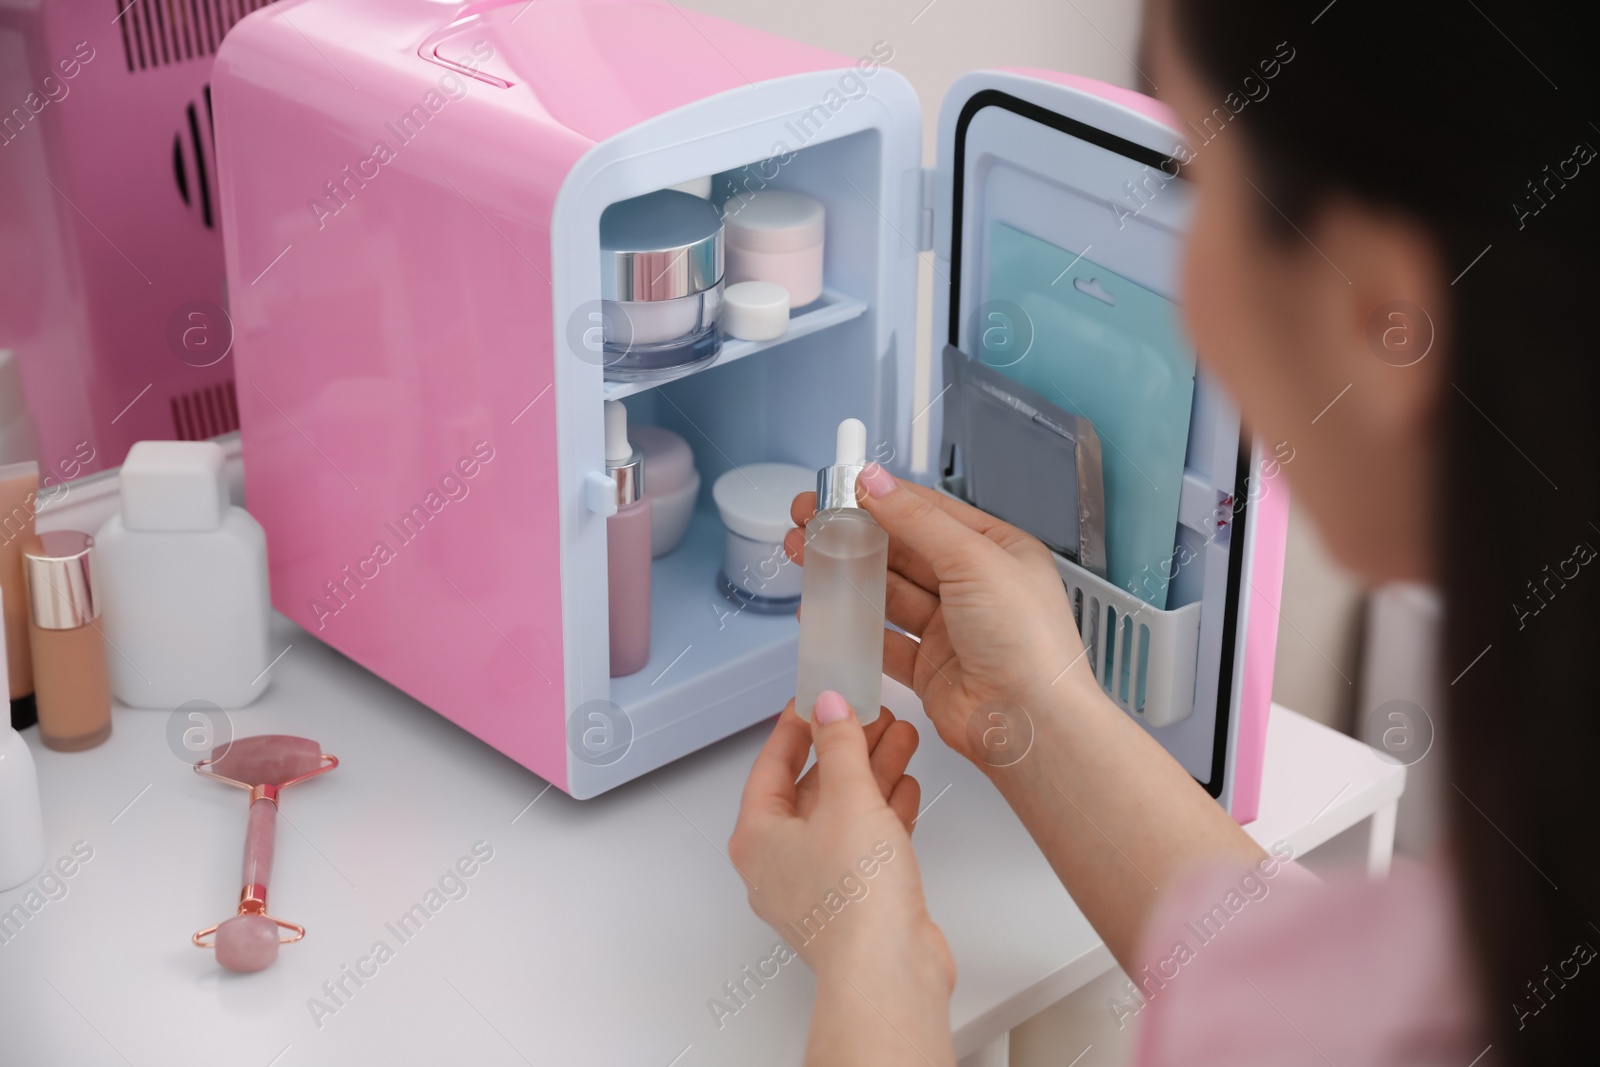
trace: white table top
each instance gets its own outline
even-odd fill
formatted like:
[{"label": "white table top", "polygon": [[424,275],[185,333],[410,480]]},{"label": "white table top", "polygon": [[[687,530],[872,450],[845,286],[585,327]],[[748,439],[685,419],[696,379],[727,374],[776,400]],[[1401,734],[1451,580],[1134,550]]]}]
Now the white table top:
[{"label": "white table top", "polygon": [[[281,732],[313,737],[343,762],[333,773],[285,791],[270,902],[272,913],[307,926],[309,934],[260,975],[227,975],[188,936],[233,914],[248,803],[245,793],[199,778],[167,747],[168,713],[117,708],[112,739],[89,753],[44,751],[30,729],[45,804],[47,865],[84,841],[93,854],[0,938],[0,1043],[10,1064],[250,1065],[411,1063],[669,1065],[799,1063],[815,987],[802,962],[790,962],[719,1028],[707,1001],[771,953],[778,937],[748,911],[744,885],[723,854],[749,764],[770,727],[764,723],[593,801],[575,801],[279,618],[276,648],[289,646],[263,699],[232,718],[238,735]],[[958,1054],[967,1055],[1111,967],[1110,956],[997,793],[977,771],[942,746],[909,692],[890,684],[886,702],[924,733],[914,764],[926,803],[915,837],[931,911],[949,939],[960,972],[951,1010]],[[1261,818],[1249,829],[1263,843],[1286,838],[1300,855],[1399,797],[1405,772],[1348,738],[1278,707],[1273,710]],[[392,929],[479,841],[493,853],[404,940]],[[40,879],[0,896],[0,922],[35,889]],[[346,975],[383,940],[390,957],[363,964],[362,985]],[[323,989],[344,979],[337,1003]]]}]

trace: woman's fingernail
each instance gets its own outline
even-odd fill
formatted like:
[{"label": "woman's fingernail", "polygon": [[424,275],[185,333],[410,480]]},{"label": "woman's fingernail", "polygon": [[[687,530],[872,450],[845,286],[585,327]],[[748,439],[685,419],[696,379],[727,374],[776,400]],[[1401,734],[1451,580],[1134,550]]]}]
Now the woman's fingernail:
[{"label": "woman's fingernail", "polygon": [[840,693],[831,690],[822,692],[818,697],[814,706],[814,715],[817,721],[822,724],[830,724],[844,720],[851,712],[847,703]]},{"label": "woman's fingernail", "polygon": [[859,481],[871,497],[882,498],[897,489],[897,483],[894,477],[878,463],[874,462],[865,467],[859,475]]}]

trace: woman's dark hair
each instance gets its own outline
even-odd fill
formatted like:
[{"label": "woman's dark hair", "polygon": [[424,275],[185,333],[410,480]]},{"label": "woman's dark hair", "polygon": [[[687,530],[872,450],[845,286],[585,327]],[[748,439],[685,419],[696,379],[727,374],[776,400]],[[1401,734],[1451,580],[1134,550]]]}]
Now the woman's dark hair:
[{"label": "woman's dark hair", "polygon": [[[1582,967],[1600,946],[1599,703],[1594,672],[1600,663],[1600,410],[1600,106],[1596,106],[1595,5],[1529,0],[1311,0],[1155,0],[1150,15],[1170,18],[1178,50],[1215,97],[1223,136],[1241,138],[1262,192],[1306,232],[1321,205],[1335,195],[1406,213],[1432,232],[1446,265],[1450,307],[1426,310],[1448,327],[1443,390],[1436,550],[1446,609],[1440,687],[1448,698],[1450,855],[1457,872],[1466,938],[1475,958],[1488,1063],[1554,1063],[1592,1054],[1600,966]],[[1262,63],[1279,55],[1282,41],[1294,55],[1268,83]]]}]

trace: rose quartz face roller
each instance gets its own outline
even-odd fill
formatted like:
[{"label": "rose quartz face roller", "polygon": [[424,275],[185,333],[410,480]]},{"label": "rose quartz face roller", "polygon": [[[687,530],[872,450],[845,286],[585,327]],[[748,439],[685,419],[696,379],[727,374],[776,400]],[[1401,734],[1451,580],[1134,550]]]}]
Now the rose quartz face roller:
[{"label": "rose quartz face roller", "polygon": [[[266,914],[267,889],[274,849],[276,814],[281,790],[337,767],[339,761],[312,740],[284,735],[260,735],[237,740],[213,750],[213,754],[193,767],[198,774],[250,791],[249,817],[243,869],[243,888],[235,917],[193,934],[192,943],[203,948],[215,947],[218,964],[237,973],[260,971],[275,961],[280,944],[300,940],[305,934],[304,928]],[[279,928],[290,932],[280,938]]]}]

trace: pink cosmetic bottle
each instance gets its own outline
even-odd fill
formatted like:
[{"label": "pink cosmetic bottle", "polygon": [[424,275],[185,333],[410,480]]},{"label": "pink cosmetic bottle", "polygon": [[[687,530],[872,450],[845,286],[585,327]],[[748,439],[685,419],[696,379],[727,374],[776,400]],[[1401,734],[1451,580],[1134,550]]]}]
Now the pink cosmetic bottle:
[{"label": "pink cosmetic bottle", "polygon": [[607,474],[616,482],[617,512],[607,519],[610,663],[611,677],[630,675],[644,668],[649,659],[651,619],[651,500],[644,496],[644,470],[642,453],[633,447],[628,436],[626,407],[619,401],[606,401],[605,406],[605,431]]}]

